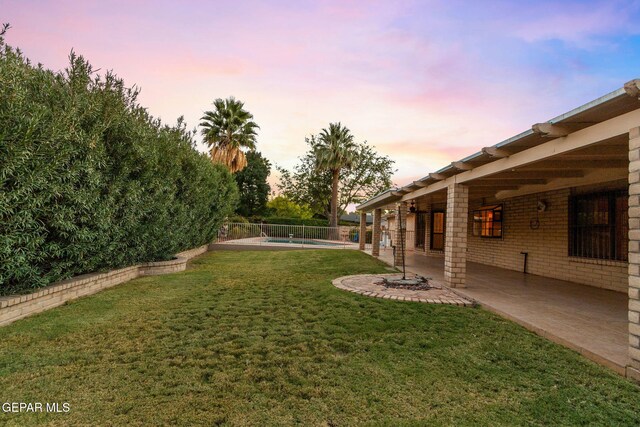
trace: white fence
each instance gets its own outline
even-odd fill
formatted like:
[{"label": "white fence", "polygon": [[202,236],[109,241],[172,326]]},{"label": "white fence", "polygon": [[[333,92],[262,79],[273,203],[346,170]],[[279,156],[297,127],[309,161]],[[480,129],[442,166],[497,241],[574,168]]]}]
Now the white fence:
[{"label": "white fence", "polygon": [[[284,246],[326,248],[338,248],[359,249],[359,226],[347,226],[331,227],[251,223],[224,223],[218,232],[217,243],[244,245],[275,246]],[[411,251],[415,250],[422,251],[429,242],[424,240],[424,236],[418,236],[414,230],[405,230],[405,250]],[[391,250],[395,244],[395,230],[381,232],[380,251]],[[372,250],[372,229],[370,225],[367,230],[365,250]],[[417,237],[423,237],[418,242]]]},{"label": "white fence", "polygon": [[[272,246],[283,245],[301,247],[336,248],[358,249],[359,241],[359,226],[322,227],[318,226],[246,223],[224,223],[218,232],[217,242],[228,244]],[[371,231],[370,228],[367,232],[365,249],[371,250]]]}]

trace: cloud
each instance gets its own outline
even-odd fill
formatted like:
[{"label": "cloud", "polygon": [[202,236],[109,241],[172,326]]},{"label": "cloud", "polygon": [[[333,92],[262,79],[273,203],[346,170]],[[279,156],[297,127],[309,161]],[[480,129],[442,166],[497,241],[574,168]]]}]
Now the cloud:
[{"label": "cloud", "polygon": [[233,95],[243,100],[261,127],[258,148],[273,162],[290,168],[307,149],[303,138],[338,120],[350,127],[358,140],[366,140],[397,161],[396,182],[424,175],[497,142],[621,86],[640,67],[638,34],[639,2],[570,1],[566,2],[459,1],[374,1],[364,4],[358,1],[238,2],[106,1],[96,2],[0,0],[4,20],[13,23],[7,41],[24,49],[29,58],[54,69],[62,69],[71,48],[84,55],[98,68],[112,69],[128,83],[142,87],[141,101],[152,113],[171,123],[182,114],[192,128],[213,99]]},{"label": "cloud", "polygon": [[513,30],[513,34],[530,43],[553,40],[558,40],[580,48],[595,48],[604,44],[608,45],[617,43],[609,38],[612,36],[622,34],[640,34],[635,17],[640,9],[640,1],[606,1],[604,2],[567,2],[539,3],[529,9],[531,19],[521,23]]}]

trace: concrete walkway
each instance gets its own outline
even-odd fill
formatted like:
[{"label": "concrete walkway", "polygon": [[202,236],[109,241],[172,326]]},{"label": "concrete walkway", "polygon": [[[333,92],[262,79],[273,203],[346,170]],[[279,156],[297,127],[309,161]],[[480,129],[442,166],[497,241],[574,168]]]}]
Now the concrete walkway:
[{"label": "concrete walkway", "polygon": [[[455,290],[479,302],[482,306],[531,330],[538,334],[577,351],[596,362],[609,367],[623,375],[628,356],[628,327],[627,310],[628,298],[626,294],[544,277],[468,262],[467,267],[467,288]],[[408,252],[406,260],[407,271],[429,277],[444,282],[444,258],[424,255]],[[381,251],[380,259],[391,265],[393,261],[391,250]]]}]

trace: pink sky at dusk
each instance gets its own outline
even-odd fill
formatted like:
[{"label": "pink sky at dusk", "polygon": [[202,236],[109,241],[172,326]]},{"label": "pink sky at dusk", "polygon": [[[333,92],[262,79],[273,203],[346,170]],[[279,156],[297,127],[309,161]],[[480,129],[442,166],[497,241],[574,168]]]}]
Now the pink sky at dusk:
[{"label": "pink sky at dusk", "polygon": [[208,1],[0,1],[0,22],[9,22],[13,27],[6,37],[9,44],[21,48],[31,60],[57,70],[65,67],[70,49],[88,58],[95,68],[112,69],[130,85],[142,87],[140,101],[153,114],[170,123],[183,114],[190,128],[195,126],[214,98],[233,96],[243,101],[261,127],[257,148],[275,164],[291,168],[306,149],[304,138],[337,120],[349,127],[358,140],[366,140],[396,161],[395,182],[401,185],[493,144],[621,86],[626,81],[640,77],[640,39],[637,24],[640,13],[640,1],[511,2],[415,1],[218,2]]}]

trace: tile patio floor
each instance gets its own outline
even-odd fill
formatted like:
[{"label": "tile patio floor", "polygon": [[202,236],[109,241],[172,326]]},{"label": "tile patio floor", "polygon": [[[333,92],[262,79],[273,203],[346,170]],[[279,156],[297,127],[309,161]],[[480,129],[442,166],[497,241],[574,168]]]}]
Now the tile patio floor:
[{"label": "tile patio floor", "polygon": [[[474,299],[487,309],[516,322],[545,337],[575,350],[589,358],[622,374],[627,363],[628,351],[628,329],[627,310],[628,298],[626,294],[544,277],[468,262],[467,267],[467,288],[457,290],[462,294]],[[424,255],[408,252],[406,260],[407,271],[429,277],[444,283],[443,258]],[[381,250],[380,259],[392,265],[393,259],[391,250]]]}]

